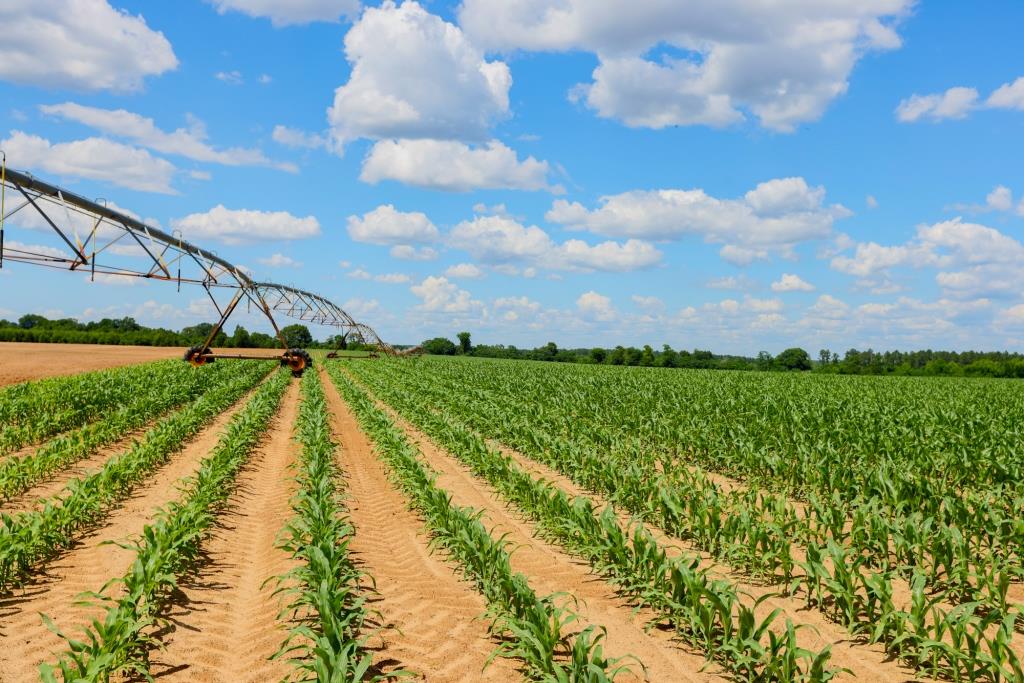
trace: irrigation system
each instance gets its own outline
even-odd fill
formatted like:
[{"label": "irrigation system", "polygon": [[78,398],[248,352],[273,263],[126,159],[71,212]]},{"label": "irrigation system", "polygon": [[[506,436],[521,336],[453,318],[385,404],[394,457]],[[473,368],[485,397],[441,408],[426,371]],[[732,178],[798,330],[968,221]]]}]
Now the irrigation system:
[{"label": "irrigation system", "polygon": [[[199,366],[220,358],[266,360],[266,356],[215,353],[210,345],[241,303],[267,317],[282,348],[281,356],[273,357],[298,375],[312,363],[306,350],[290,348],[276,321],[275,314],[338,329],[343,339],[359,342],[387,355],[400,353],[383,341],[371,327],[352,318],[346,311],[323,296],[290,286],[254,280],[244,269],[183,239],[179,231],[168,233],[151,226],[126,211],[103,200],[91,200],[23,172],[8,169],[4,157],[0,176],[0,268],[10,261],[80,273],[89,278],[140,278],[172,284],[181,292],[182,285],[202,287],[220,316],[204,342],[187,350],[184,360]],[[5,240],[5,227],[12,218],[21,227],[55,233],[63,248],[39,247]]]}]

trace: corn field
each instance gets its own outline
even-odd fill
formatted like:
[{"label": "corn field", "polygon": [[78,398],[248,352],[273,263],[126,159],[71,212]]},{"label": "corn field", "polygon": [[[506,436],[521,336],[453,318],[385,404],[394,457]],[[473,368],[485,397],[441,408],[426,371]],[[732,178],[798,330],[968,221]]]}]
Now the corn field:
[{"label": "corn field", "polygon": [[414,359],[318,359],[300,380],[263,362],[221,362],[197,368],[164,361],[0,387],[0,681],[103,681],[125,679],[343,681],[427,680],[564,681],[1024,681],[1024,390],[1011,380],[824,376],[551,364],[426,357]]}]

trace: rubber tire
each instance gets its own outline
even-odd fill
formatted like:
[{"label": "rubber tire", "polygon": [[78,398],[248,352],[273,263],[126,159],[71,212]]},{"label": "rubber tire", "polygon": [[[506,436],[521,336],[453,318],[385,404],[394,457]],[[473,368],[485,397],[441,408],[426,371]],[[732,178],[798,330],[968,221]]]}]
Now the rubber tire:
[{"label": "rubber tire", "polygon": [[189,348],[183,355],[183,360],[197,367],[210,363],[215,362],[215,358],[200,358],[203,356],[210,353],[209,347],[204,348],[198,345]]},{"label": "rubber tire", "polygon": [[[305,369],[312,367],[313,361],[308,352],[302,349],[289,349],[281,361],[281,365],[285,367],[292,367],[292,373],[293,377],[301,377]],[[289,360],[292,358],[301,359],[299,368]]]}]

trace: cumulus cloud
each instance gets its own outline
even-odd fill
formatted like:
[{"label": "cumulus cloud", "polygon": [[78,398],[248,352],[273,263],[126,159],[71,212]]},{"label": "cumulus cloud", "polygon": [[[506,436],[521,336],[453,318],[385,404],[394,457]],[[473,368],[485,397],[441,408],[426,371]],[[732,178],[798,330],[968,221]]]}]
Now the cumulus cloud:
[{"label": "cumulus cloud", "polygon": [[483,276],[483,271],[475,265],[470,263],[460,263],[447,268],[444,275],[451,278],[470,279],[476,279]]},{"label": "cumulus cloud", "polygon": [[326,146],[326,140],[321,134],[310,133],[282,125],[276,125],[272,132],[272,139],[276,142],[290,148],[316,149]]},{"label": "cumulus cloud", "polygon": [[420,309],[424,311],[454,314],[466,314],[482,310],[483,306],[482,302],[473,299],[469,292],[460,288],[445,277],[429,276],[418,284],[411,287],[410,291],[417,297],[421,299]]},{"label": "cumulus cloud", "polygon": [[615,318],[616,312],[609,297],[600,294],[592,290],[581,294],[576,301],[576,305],[581,314],[586,318],[598,321],[609,321]]},{"label": "cumulus cloud", "polygon": [[[862,3],[832,3],[816,5],[812,13],[799,1],[765,3],[754,0],[707,0],[684,3],[650,0],[640,2],[575,0],[552,3],[546,0],[464,0],[458,13],[462,27],[479,44],[491,50],[591,51],[600,59],[591,83],[578,85],[573,94],[602,116],[621,120],[628,125],[658,128],[673,125],[726,125],[743,119],[748,110],[767,128],[788,132],[801,123],[818,119],[832,100],[846,92],[850,71],[866,51],[898,48],[901,42],[892,25],[912,6],[910,0],[878,0]],[[651,52],[662,45],[670,49]]]},{"label": "cumulus cloud", "polygon": [[986,102],[987,106],[993,108],[1000,108],[1024,110],[1024,77],[1019,77],[1014,82],[1004,84],[995,90],[989,97]]},{"label": "cumulus cloud", "polygon": [[530,156],[523,160],[518,159],[515,151],[496,140],[475,147],[457,141],[420,139],[416,140],[397,140],[383,140],[375,143],[364,161],[360,179],[373,185],[383,180],[394,180],[408,185],[446,191],[463,192],[479,189],[545,190],[557,193],[565,191],[560,187],[548,183],[549,163]]},{"label": "cumulus cloud", "polygon": [[567,270],[624,272],[652,267],[661,261],[661,253],[650,243],[634,239],[621,243],[609,241],[594,245],[575,239],[558,244],[542,229],[536,226],[525,226],[508,216],[478,216],[471,220],[463,221],[454,227],[448,237],[448,245],[466,251],[479,260],[494,264],[522,263],[553,270]]},{"label": "cumulus cloud", "polygon": [[408,1],[398,5],[388,0],[378,8],[367,8],[345,37],[345,55],[352,66],[349,81],[337,89],[328,117],[332,135],[339,146],[357,138],[425,138],[484,141],[492,123],[508,115],[508,92],[512,81],[509,67],[503,61],[486,61],[482,51],[467,39],[460,28],[428,12],[416,2]]},{"label": "cumulus cloud", "polygon": [[385,204],[361,216],[348,216],[347,228],[350,238],[358,242],[382,245],[406,245],[436,242],[440,235],[436,227],[423,212],[404,212],[396,210],[392,204]]},{"label": "cumulus cloud", "polygon": [[902,245],[883,246],[873,242],[858,244],[852,256],[841,255],[833,258],[831,264],[833,269],[863,278],[880,274],[887,275],[896,267],[929,268],[941,269],[936,275],[936,281],[947,293],[960,297],[975,297],[987,294],[1009,296],[1020,292],[1024,287],[1024,275],[1019,268],[1019,263],[1024,262],[1024,244],[1009,236],[989,227],[956,219],[919,226],[913,239]]},{"label": "cumulus cloud", "polygon": [[168,194],[175,194],[171,181],[176,171],[175,166],[166,160],[151,155],[146,150],[129,146],[103,138],[93,137],[70,142],[52,143],[47,139],[13,130],[10,137],[0,143],[7,156],[7,163],[13,167],[37,169],[56,175],[92,179],[136,190]]},{"label": "cumulus cloud", "polygon": [[977,107],[979,95],[977,89],[965,87],[953,87],[940,94],[926,95],[913,95],[909,98],[900,102],[896,110],[897,119],[902,122],[915,122],[923,118],[935,121],[940,121],[946,119],[961,119]]},{"label": "cumulus cloud", "polygon": [[219,205],[203,213],[194,213],[170,222],[174,229],[180,230],[186,239],[193,240],[209,239],[232,245],[236,245],[262,241],[303,239],[314,237],[320,234],[319,221],[314,216],[298,217],[284,211],[234,210]]},{"label": "cumulus cloud", "polygon": [[783,273],[779,280],[772,283],[771,286],[772,291],[779,292],[804,291],[814,291],[815,287],[801,278],[797,274]]},{"label": "cumulus cloud", "polygon": [[0,5],[0,26],[4,26],[4,38],[0,47],[0,78],[19,84],[85,90],[133,91],[141,89],[145,77],[176,69],[178,61],[169,42],[162,33],[149,28],[144,18],[112,7],[107,0],[48,0],[28,2],[7,2]]},{"label": "cumulus cloud", "polygon": [[896,110],[896,117],[903,122],[914,122],[924,119],[938,122],[947,119],[962,119],[972,112],[979,109],[1009,109],[1024,110],[1024,76],[1010,83],[1003,84],[982,101],[977,88],[960,86],[950,88],[942,93],[926,95],[914,95],[900,102]]},{"label": "cumulus cloud", "polygon": [[272,268],[298,268],[302,266],[302,263],[288,256],[278,253],[274,253],[272,256],[258,259],[258,262]]},{"label": "cumulus cloud", "polygon": [[269,18],[273,26],[278,27],[316,22],[335,22],[344,17],[352,17],[358,13],[360,6],[359,0],[290,0],[286,2],[279,0],[206,0],[212,4],[221,15],[231,11],[237,11],[252,17]]},{"label": "cumulus cloud", "polygon": [[417,261],[428,261],[436,259],[439,255],[438,251],[431,247],[416,247],[412,245],[407,245],[403,244],[392,246],[388,253],[394,258],[402,260]]},{"label": "cumulus cloud", "polygon": [[786,251],[799,242],[827,237],[831,233],[834,220],[849,216],[849,211],[840,205],[824,205],[825,188],[808,186],[804,178],[783,178],[763,182],[739,199],[718,199],[699,189],[638,190],[602,197],[597,208],[589,209],[577,202],[556,200],[545,216],[549,221],[605,235],[660,240],[678,239],[690,235],[700,236],[710,242],[727,243],[720,255],[731,262],[744,265],[756,259],[766,258],[769,250]]},{"label": "cumulus cloud", "polygon": [[153,119],[122,109],[113,110],[86,106],[71,102],[66,103],[40,106],[40,110],[46,114],[77,122],[112,136],[126,139],[145,147],[162,153],[182,156],[196,161],[216,163],[231,166],[253,165],[258,166],[269,166],[295,172],[295,165],[272,162],[259,149],[244,148],[214,149],[207,141],[207,134],[204,123],[191,117],[189,128],[179,128],[169,133],[157,127]]},{"label": "cumulus cloud", "polygon": [[650,311],[654,312],[662,310],[665,308],[665,304],[659,297],[653,296],[632,295],[631,299],[638,307],[646,311]]}]

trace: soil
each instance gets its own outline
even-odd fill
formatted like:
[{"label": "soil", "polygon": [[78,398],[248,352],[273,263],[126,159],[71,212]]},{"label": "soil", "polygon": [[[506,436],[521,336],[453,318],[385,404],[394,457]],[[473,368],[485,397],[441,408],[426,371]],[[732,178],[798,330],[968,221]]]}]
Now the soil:
[{"label": "soil", "polygon": [[521,678],[513,662],[497,658],[485,668],[486,661],[499,644],[489,636],[484,616],[486,603],[470,584],[458,578],[455,567],[430,548],[421,520],[407,508],[407,499],[390,483],[384,466],[374,454],[372,445],[331,381],[321,372],[333,421],[335,439],[340,445],[339,459],[347,485],[346,502],[356,532],[349,546],[354,558],[375,581],[377,594],[370,599],[368,608],[378,612],[379,629],[371,634],[369,645],[375,652],[374,660],[384,673],[402,669],[416,672],[418,679],[433,682],[509,681]]},{"label": "soil", "polygon": [[177,498],[181,480],[197,472],[201,461],[217,443],[221,433],[232,416],[244,406],[248,396],[217,418],[140,487],[119,507],[111,511],[103,524],[81,538],[76,546],[43,568],[32,583],[0,598],[0,682],[37,681],[40,663],[56,661],[56,655],[65,650],[66,643],[47,628],[40,615],[45,614],[70,637],[78,637],[91,619],[102,616],[102,607],[75,605],[80,594],[87,591],[97,591],[111,578],[123,576],[134,562],[135,553],[112,542],[132,540],[140,536],[145,525],[151,522],[158,508]]},{"label": "soil", "polygon": [[298,410],[299,382],[293,379],[285,394],[278,414],[263,443],[239,475],[227,512],[219,516],[215,533],[204,545],[205,561],[195,574],[179,582],[179,593],[169,614],[174,631],[162,637],[165,647],[151,654],[151,673],[160,680],[219,683],[223,681],[256,682],[282,680],[292,670],[286,659],[270,660],[287,635],[277,618],[286,598],[274,594],[277,585],[272,578],[286,574],[295,564],[288,552],[275,546],[276,540],[293,513],[289,502],[296,489],[293,467],[301,448],[292,436]]},{"label": "soil", "polygon": [[[0,347],[0,386],[49,377],[68,375],[164,359],[181,359],[186,348],[169,347],[123,346],[79,344],[56,344],[13,342],[1,342]],[[266,356],[280,355],[280,349],[244,349],[247,354]],[[238,349],[214,350],[237,354]]]}]

